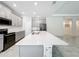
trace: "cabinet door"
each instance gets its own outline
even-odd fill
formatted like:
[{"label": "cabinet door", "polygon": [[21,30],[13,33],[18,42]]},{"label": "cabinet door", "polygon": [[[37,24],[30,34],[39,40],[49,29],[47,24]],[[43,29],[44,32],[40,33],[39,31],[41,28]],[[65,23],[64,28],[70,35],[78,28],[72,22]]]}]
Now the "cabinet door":
[{"label": "cabinet door", "polygon": [[16,34],[15,38],[17,38],[15,40],[16,42],[25,37],[25,31],[22,31],[14,33]]},{"label": "cabinet door", "polygon": [[20,57],[43,57],[43,50],[44,50],[42,45],[23,45],[25,46],[20,46]]},{"label": "cabinet door", "polygon": [[17,17],[17,22],[16,26],[22,26],[22,19],[19,17]]}]

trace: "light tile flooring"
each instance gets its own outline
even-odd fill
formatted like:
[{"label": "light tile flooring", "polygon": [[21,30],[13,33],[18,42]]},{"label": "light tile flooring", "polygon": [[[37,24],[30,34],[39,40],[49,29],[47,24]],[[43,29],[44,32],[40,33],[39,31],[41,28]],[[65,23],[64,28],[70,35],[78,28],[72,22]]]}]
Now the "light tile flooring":
[{"label": "light tile flooring", "polygon": [[70,45],[79,47],[79,36],[66,36],[62,37],[59,37]]},{"label": "light tile flooring", "polygon": [[8,49],[5,51],[0,53],[0,57],[19,57],[19,50],[18,46],[13,45],[13,46]]},{"label": "light tile flooring", "polygon": [[61,54],[65,57],[79,57],[79,36],[63,36],[65,37],[60,37],[60,38],[70,44],[67,46],[63,46],[59,45],[61,46],[56,46],[59,51],[60,53],[61,51]]}]

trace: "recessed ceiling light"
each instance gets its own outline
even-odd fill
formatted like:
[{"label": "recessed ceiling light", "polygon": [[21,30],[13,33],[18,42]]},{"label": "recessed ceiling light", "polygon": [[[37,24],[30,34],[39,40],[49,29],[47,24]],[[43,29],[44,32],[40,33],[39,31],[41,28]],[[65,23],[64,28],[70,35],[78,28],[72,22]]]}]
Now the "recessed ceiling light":
[{"label": "recessed ceiling light", "polygon": [[34,2],[34,5],[37,6],[39,4],[36,2]]},{"label": "recessed ceiling light", "polygon": [[24,12],[21,13],[24,14]]},{"label": "recessed ceiling light", "polygon": [[13,6],[16,7],[16,3],[13,3]]},{"label": "recessed ceiling light", "polygon": [[33,12],[34,15],[36,15],[36,12]]}]

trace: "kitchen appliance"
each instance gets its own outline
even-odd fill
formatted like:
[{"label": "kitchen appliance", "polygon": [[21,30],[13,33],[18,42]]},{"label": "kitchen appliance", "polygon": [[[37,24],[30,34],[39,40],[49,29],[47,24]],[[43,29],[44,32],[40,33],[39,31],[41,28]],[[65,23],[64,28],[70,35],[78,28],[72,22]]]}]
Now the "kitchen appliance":
[{"label": "kitchen appliance", "polygon": [[3,48],[4,42],[3,44],[4,40],[4,35],[7,35],[8,30],[6,29],[0,29],[0,51],[4,50],[3,49]]},{"label": "kitchen appliance", "polygon": [[12,46],[17,42],[23,38],[25,37],[25,31],[21,31],[8,33],[8,29],[0,29],[0,52],[4,51]]},{"label": "kitchen appliance", "polygon": [[46,31],[47,29],[46,28],[46,24],[40,24],[40,31]]},{"label": "kitchen appliance", "polygon": [[0,51],[2,51],[3,49],[3,51],[9,48],[10,47],[14,44],[15,44],[15,33],[14,32],[10,33],[8,33],[8,29],[0,29]]},{"label": "kitchen appliance", "polygon": [[8,19],[1,17],[0,18],[0,25],[12,25],[12,21]]},{"label": "kitchen appliance", "polygon": [[8,29],[0,29],[0,34],[8,34]]},{"label": "kitchen appliance", "polygon": [[4,40],[3,45],[4,43],[3,47],[3,51],[7,49],[13,45],[15,44],[15,33],[13,32],[14,33],[9,33],[6,35],[4,35]]}]

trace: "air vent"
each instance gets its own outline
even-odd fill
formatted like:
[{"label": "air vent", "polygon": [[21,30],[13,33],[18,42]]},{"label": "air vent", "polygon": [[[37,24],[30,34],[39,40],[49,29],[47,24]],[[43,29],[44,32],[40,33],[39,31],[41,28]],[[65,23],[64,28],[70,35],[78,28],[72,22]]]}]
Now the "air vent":
[{"label": "air vent", "polygon": [[54,1],[53,0],[52,5],[56,4],[56,1]]}]

